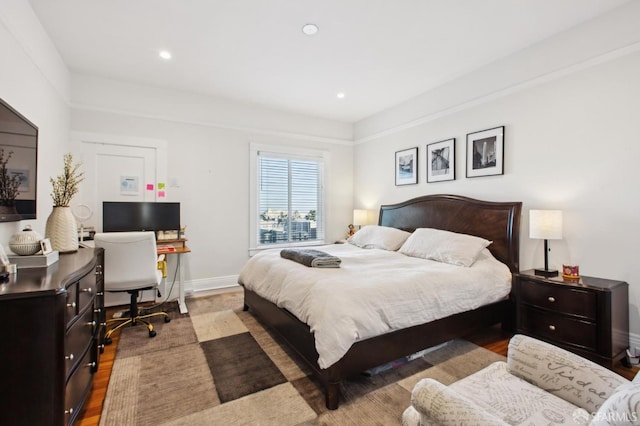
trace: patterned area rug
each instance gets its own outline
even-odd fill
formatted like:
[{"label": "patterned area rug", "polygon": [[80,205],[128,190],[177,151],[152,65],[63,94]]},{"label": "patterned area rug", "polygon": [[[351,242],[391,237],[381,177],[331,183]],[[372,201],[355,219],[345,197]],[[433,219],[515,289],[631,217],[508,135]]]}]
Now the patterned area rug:
[{"label": "patterned area rug", "polygon": [[158,336],[150,340],[145,327],[124,328],[120,338],[100,421],[100,425],[279,425],[384,425],[401,424],[401,414],[410,403],[411,388],[422,378],[433,377],[446,385],[483,368],[487,365],[504,357],[463,340],[453,340],[412,361],[372,376],[361,375],[345,382],[342,389],[343,397],[338,410],[326,410],[322,389],[305,365],[262,326],[250,313],[241,311],[243,301],[241,291],[187,300],[189,314],[172,313],[172,321],[166,324],[160,319],[154,322]]}]

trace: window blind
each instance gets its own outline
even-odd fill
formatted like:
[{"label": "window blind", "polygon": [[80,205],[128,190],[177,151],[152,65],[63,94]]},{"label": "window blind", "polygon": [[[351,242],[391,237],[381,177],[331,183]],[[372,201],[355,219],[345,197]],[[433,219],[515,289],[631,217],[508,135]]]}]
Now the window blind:
[{"label": "window blind", "polygon": [[258,152],[258,213],[259,245],[291,243],[310,241],[324,241],[323,180],[323,160],[319,158],[298,158],[286,155],[263,152]]}]

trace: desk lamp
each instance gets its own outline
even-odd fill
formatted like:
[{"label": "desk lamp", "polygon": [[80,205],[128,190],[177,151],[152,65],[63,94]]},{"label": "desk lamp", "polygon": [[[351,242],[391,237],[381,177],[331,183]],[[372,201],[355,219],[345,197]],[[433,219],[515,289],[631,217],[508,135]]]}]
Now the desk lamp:
[{"label": "desk lamp", "polygon": [[544,239],[544,269],[535,269],[535,274],[540,276],[551,277],[558,276],[558,270],[549,270],[548,261],[548,253],[549,251],[548,240],[553,239],[562,239],[562,211],[558,210],[530,210],[530,238],[535,239]]}]

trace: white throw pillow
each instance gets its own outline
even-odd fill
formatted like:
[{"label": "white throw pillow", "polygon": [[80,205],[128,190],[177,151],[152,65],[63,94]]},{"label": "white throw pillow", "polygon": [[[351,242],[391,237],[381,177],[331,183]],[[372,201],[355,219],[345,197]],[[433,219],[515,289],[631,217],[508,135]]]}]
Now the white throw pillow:
[{"label": "white throw pillow", "polygon": [[369,225],[363,227],[347,240],[350,243],[359,247],[367,249],[376,248],[391,251],[395,251],[403,245],[403,244],[412,233],[395,228],[375,225]]},{"label": "white throw pillow", "polygon": [[475,262],[482,250],[492,242],[479,237],[430,228],[418,228],[406,241],[399,250],[399,252],[408,256],[416,257],[438,261],[454,265],[469,267]]}]

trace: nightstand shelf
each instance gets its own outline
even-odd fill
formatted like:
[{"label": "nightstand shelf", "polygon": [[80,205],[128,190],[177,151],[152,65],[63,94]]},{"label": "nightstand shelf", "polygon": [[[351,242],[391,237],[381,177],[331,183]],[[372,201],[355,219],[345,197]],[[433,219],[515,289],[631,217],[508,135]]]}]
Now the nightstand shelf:
[{"label": "nightstand shelf", "polygon": [[571,351],[610,368],[624,356],[629,343],[628,285],[625,281],[612,280],[582,276],[579,281],[566,281],[561,277],[544,277],[536,275],[532,269],[516,274],[515,287],[517,310],[517,332],[535,337]]}]

